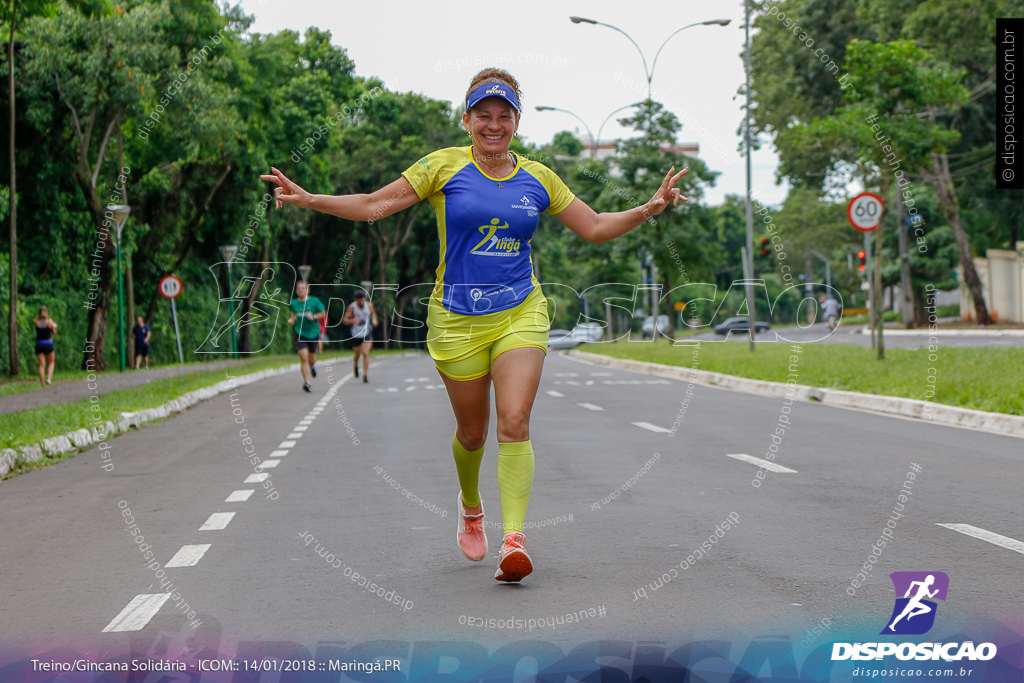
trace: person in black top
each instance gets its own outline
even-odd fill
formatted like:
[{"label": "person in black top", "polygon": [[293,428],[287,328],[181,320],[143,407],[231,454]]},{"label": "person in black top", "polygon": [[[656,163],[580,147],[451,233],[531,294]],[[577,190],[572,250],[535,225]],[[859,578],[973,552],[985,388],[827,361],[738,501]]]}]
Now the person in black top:
[{"label": "person in black top", "polygon": [[137,323],[133,328],[132,332],[134,336],[135,346],[135,369],[139,370],[143,359],[145,360],[145,368],[149,370],[149,360],[148,356],[149,350],[149,342],[151,338],[151,331],[150,326],[146,325],[142,316],[137,316]]},{"label": "person in black top", "polygon": [[39,362],[38,370],[41,386],[51,384],[55,365],[55,358],[53,336],[57,330],[57,324],[48,316],[47,306],[41,306],[38,314],[34,321],[36,333],[35,351]]}]

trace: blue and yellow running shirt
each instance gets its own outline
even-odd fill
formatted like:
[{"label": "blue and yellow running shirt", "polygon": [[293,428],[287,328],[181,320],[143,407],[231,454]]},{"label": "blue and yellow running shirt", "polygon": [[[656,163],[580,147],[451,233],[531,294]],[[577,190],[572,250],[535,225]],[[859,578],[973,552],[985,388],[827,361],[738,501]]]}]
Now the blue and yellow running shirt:
[{"label": "blue and yellow running shirt", "polygon": [[517,157],[516,167],[509,176],[499,179],[488,178],[473,159],[471,147],[441,149],[422,158],[403,173],[421,199],[429,199],[437,217],[440,253],[435,287],[432,296],[451,312],[466,315],[478,315],[510,309],[523,302],[539,283],[534,276],[530,241],[539,222],[540,212],[559,213],[568,207],[575,196],[555,173],[541,163]]}]

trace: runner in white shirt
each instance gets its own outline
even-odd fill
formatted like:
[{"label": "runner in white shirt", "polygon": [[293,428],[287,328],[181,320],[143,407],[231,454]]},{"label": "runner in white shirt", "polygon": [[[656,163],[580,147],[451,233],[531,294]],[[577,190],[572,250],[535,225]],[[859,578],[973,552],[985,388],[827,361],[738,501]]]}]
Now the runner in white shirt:
[{"label": "runner in white shirt", "polygon": [[359,357],[363,357],[363,383],[368,382],[369,355],[372,348],[372,330],[378,323],[376,312],[372,303],[366,301],[366,292],[360,289],[355,293],[355,302],[349,305],[341,323],[351,325],[352,339],[354,354],[353,360],[355,377],[359,378]]}]

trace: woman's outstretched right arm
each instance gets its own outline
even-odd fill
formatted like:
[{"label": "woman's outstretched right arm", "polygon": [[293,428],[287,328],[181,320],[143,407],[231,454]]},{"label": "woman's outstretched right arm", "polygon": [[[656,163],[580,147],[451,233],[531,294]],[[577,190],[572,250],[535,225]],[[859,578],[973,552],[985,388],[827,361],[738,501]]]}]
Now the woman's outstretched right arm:
[{"label": "woman's outstretched right arm", "polygon": [[370,194],[332,195],[318,195],[310,194],[289,179],[277,169],[272,167],[272,174],[259,176],[262,180],[273,182],[279,186],[275,189],[276,207],[280,208],[286,203],[292,204],[300,208],[308,208],[353,221],[375,221],[409,207],[418,202],[419,198],[406,177],[401,177],[388,185]]}]

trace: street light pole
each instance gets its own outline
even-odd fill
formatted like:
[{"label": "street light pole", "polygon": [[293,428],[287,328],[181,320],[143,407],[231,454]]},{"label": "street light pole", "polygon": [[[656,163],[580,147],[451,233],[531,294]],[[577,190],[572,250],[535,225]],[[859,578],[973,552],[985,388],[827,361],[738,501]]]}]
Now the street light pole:
[{"label": "street light pole", "polygon": [[612,29],[624,35],[636,48],[640,54],[643,63],[645,74],[648,84],[648,88],[647,99],[650,100],[652,96],[652,81],[658,55],[670,39],[680,32],[690,27],[701,25],[719,25],[724,26],[730,23],[731,19],[723,19],[709,20],[688,25],[676,30],[662,43],[657,52],[654,61],[649,69],[643,52],[639,46],[631,36],[621,29],[613,25],[586,18],[575,16],[570,16],[570,21],[576,24],[584,23],[604,26]]},{"label": "street light pole", "polygon": [[745,269],[751,274],[746,283],[746,296],[749,331],[749,348],[752,353],[755,349],[754,339],[756,327],[756,310],[753,291],[753,278],[754,274],[753,255],[752,168],[752,147],[750,131],[750,103],[751,80],[750,51],[750,2],[746,3],[745,26],[745,92],[746,96],[744,138],[746,157],[746,252],[743,256],[745,263]]},{"label": "street light pole", "polygon": [[219,247],[220,253],[227,263],[230,307],[230,320],[233,358],[238,359],[237,340],[234,317],[235,310],[231,272],[232,261],[238,250],[237,245],[226,245]]},{"label": "street light pole", "polygon": [[830,264],[827,258],[815,250],[811,249],[810,252],[815,256],[822,260],[825,264],[826,270],[826,285],[827,289],[831,290]]},{"label": "street light pole", "polygon": [[131,210],[128,205],[107,205],[107,212],[112,213],[114,218],[114,226],[117,238],[117,260],[118,282],[118,312],[120,341],[119,346],[119,368],[122,373],[126,368],[125,347],[125,330],[123,284],[122,259],[121,255],[122,229]]},{"label": "street light pole", "polygon": [[[617,109],[610,114],[606,118],[602,123],[598,130],[598,140],[599,140],[604,126],[616,113],[632,107],[641,106],[644,102],[640,101]],[[596,158],[597,145],[597,141],[595,141],[592,158]]]},{"label": "street light pole", "polygon": [[592,132],[584,121],[577,115],[571,111],[560,108],[548,106],[537,106],[534,108],[538,111],[558,111],[569,114],[578,120],[584,127],[586,129],[591,140],[592,158],[595,158],[596,152],[597,141],[594,137]]}]

